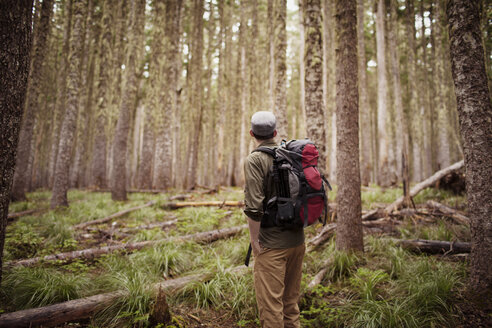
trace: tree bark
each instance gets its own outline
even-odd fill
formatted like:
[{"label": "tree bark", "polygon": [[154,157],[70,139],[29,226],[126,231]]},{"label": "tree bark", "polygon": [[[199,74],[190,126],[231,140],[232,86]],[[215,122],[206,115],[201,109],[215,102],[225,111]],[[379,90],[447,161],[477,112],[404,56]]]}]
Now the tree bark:
[{"label": "tree bark", "polygon": [[305,101],[306,121],[307,135],[316,145],[319,152],[318,167],[324,174],[326,163],[326,156],[325,111],[325,103],[323,99],[323,50],[322,27],[321,4],[321,0],[304,0],[303,10],[304,34],[305,50],[304,54],[305,80]]},{"label": "tree bark", "polygon": [[202,96],[203,92],[202,87],[203,37],[203,16],[204,8],[201,0],[194,0],[193,11],[193,33],[191,49],[192,55],[190,63],[191,69],[191,92],[190,96],[191,112],[191,123],[190,127],[192,130],[189,145],[189,161],[188,168],[185,179],[185,187],[188,189],[193,189],[197,182],[198,158],[200,139],[202,128],[203,101]]},{"label": "tree bark", "polygon": [[60,62],[57,75],[57,89],[55,107],[52,120],[51,146],[49,159],[48,178],[48,187],[52,188],[53,184],[59,143],[59,136],[65,110],[66,102],[67,79],[68,65],[68,59],[70,48],[70,38],[72,27],[72,4],[73,0],[65,0],[63,4],[63,14],[64,18],[63,25],[63,44],[59,60]]},{"label": "tree bark", "polygon": [[111,0],[106,0],[103,4],[102,10],[100,51],[99,64],[99,73],[97,85],[97,100],[94,120],[95,121],[92,162],[92,185],[98,188],[107,188],[107,175],[106,171],[107,161],[107,129],[108,117],[110,113],[109,103],[110,81],[110,72],[112,60],[112,25],[114,22],[113,16],[114,4]]},{"label": "tree bark", "polygon": [[378,178],[378,184],[384,187],[391,185],[389,158],[388,157],[388,143],[387,118],[388,112],[387,105],[388,89],[387,85],[386,68],[385,22],[386,12],[386,8],[384,0],[377,0],[376,27],[377,59],[377,105],[378,157],[379,167]]},{"label": "tree bark", "polygon": [[[162,113],[154,112],[157,117],[156,122],[156,135],[154,175],[154,179],[153,186],[157,188],[168,188],[172,186],[172,176],[173,172],[172,159],[172,141],[171,120],[176,109],[177,93],[177,87],[179,79],[179,52],[180,26],[181,22],[180,17],[182,2],[181,0],[165,1],[165,28],[162,35],[163,39],[164,58],[164,62],[159,64],[162,70],[160,74],[163,76],[164,84],[154,91],[160,94],[159,101],[164,107]],[[160,15],[157,11],[155,15]],[[159,3],[158,5],[164,5]]]},{"label": "tree bark", "polygon": [[278,139],[288,139],[287,130],[288,132],[287,110],[286,87],[287,78],[286,73],[286,53],[287,43],[286,38],[287,0],[274,0],[274,40],[275,62],[275,103],[274,112],[277,122]]},{"label": "tree bark", "polygon": [[112,199],[122,201],[127,200],[126,187],[127,189],[127,175],[126,170],[128,137],[130,128],[131,115],[135,108],[137,88],[137,70],[138,60],[143,49],[141,42],[144,29],[145,0],[132,0],[131,5],[131,24],[129,29],[127,58],[124,72],[125,78],[124,90],[122,94],[121,105],[114,138],[113,153],[112,174],[111,181]]},{"label": "tree bark", "polygon": [[371,145],[370,108],[368,100],[368,88],[366,68],[365,42],[364,31],[364,0],[357,0],[357,29],[358,51],[358,69],[359,91],[359,103],[360,123],[361,157],[361,183],[366,186],[369,185],[371,174]]},{"label": "tree bark", "polygon": [[480,27],[480,1],[452,0],[448,3],[447,12],[449,25],[450,49],[453,77],[458,108],[459,119],[465,159],[467,199],[471,222],[472,246],[471,252],[469,290],[477,301],[482,300],[490,307],[492,306],[492,262],[489,257],[492,252],[492,143],[492,109],[484,64],[484,50]]},{"label": "tree bark", "polygon": [[80,66],[83,48],[83,44],[82,40],[84,31],[84,21],[86,18],[86,1],[78,1],[74,5],[73,11],[74,23],[73,32],[70,44],[70,61],[68,71],[67,107],[62,124],[60,135],[60,141],[58,149],[52,193],[51,204],[51,208],[55,208],[59,206],[68,206],[67,192],[69,187],[69,172],[70,162],[79,107],[80,70]]},{"label": "tree bark", "polygon": [[28,166],[31,154],[31,146],[34,129],[35,117],[39,107],[39,97],[43,80],[43,71],[48,36],[50,32],[50,25],[54,1],[52,0],[47,0],[42,3],[40,20],[38,26],[38,30],[34,31],[36,40],[35,47],[32,51],[33,55],[32,64],[32,69],[30,72],[26,105],[23,116],[18,145],[16,160],[16,166],[11,196],[13,200],[26,200],[25,193],[31,178],[31,174],[29,174]]},{"label": "tree bark", "polygon": [[[418,111],[418,89],[416,81],[416,52],[415,29],[415,17],[413,0],[405,0],[405,11],[406,29],[408,52],[408,68],[409,114],[411,116],[417,115]],[[421,155],[422,151],[421,144],[421,133],[419,119],[413,119],[410,128],[411,129],[412,165],[412,170],[411,174],[413,181],[422,181],[422,159]]]},{"label": "tree bark", "polygon": [[[450,153],[450,135],[448,131],[451,126],[449,119],[449,112],[446,107],[446,102],[443,83],[437,83],[437,138],[438,142],[437,155],[437,165],[439,169],[449,166],[451,162]],[[437,76],[438,81],[444,81],[445,77],[444,68],[444,60],[445,60],[442,34],[443,34],[443,17],[444,12],[441,6],[441,1],[436,1],[436,23],[434,24],[435,34],[436,58],[435,57],[436,67],[435,75]]]},{"label": "tree bark", "polygon": [[408,129],[406,119],[403,108],[401,82],[399,64],[399,54],[397,49],[398,41],[398,30],[397,13],[395,0],[390,0],[390,28],[388,29],[389,33],[390,60],[393,86],[396,123],[396,164],[396,171],[400,181],[403,179],[403,158],[408,158],[409,139],[408,134]]},{"label": "tree bark", "polygon": [[32,38],[32,1],[25,0],[10,2],[4,1],[0,3],[0,45],[0,69],[2,73],[0,77],[0,107],[2,114],[0,118],[0,283],[2,278],[2,263],[6,229],[8,218],[8,211],[13,178],[14,174],[16,153],[18,144],[22,117],[26,96],[30,64],[30,54]]},{"label": "tree bark", "polygon": [[336,78],[337,92],[336,96],[337,118],[337,181],[339,188],[337,194],[337,214],[338,218],[336,246],[338,250],[356,250],[363,251],[363,241],[361,217],[361,205],[360,182],[358,124],[359,115],[358,110],[357,49],[357,34],[356,27],[357,21],[355,0],[346,1],[336,0],[336,21],[337,43],[338,50],[336,54]]}]

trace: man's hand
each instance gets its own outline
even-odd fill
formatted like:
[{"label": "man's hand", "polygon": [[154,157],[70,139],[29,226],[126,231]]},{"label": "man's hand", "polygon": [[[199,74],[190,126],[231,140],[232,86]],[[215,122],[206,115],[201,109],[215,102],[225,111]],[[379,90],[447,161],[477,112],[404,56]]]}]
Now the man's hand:
[{"label": "man's hand", "polygon": [[250,239],[254,256],[258,256],[260,249],[259,238],[260,222],[252,220],[251,218],[248,218],[248,221],[250,233]]}]

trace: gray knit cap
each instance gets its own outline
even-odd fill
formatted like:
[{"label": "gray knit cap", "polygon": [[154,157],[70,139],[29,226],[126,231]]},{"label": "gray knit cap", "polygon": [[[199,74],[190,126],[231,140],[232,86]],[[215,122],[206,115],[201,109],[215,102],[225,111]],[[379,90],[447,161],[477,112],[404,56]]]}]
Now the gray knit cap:
[{"label": "gray knit cap", "polygon": [[251,119],[251,129],[256,136],[266,137],[272,135],[276,128],[276,118],[272,112],[264,111],[261,111],[254,113]]}]

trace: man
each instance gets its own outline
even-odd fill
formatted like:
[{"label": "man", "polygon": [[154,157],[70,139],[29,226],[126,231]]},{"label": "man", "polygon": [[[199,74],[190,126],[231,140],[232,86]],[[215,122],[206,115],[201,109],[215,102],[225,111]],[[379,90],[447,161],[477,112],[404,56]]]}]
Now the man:
[{"label": "man", "polygon": [[[300,327],[298,303],[302,273],[302,263],[305,251],[304,238],[304,233],[302,228],[295,230],[287,230],[277,226],[266,228],[260,226],[264,211],[264,204],[276,194],[271,171],[273,160],[272,156],[264,152],[254,151],[247,158],[244,165],[245,179],[245,213],[248,219],[252,249],[255,257],[254,270],[254,282],[261,325],[264,328],[283,328]],[[277,146],[273,138],[277,135],[275,117],[271,112],[261,111],[252,115],[250,134],[256,142],[257,146],[273,148]]]}]

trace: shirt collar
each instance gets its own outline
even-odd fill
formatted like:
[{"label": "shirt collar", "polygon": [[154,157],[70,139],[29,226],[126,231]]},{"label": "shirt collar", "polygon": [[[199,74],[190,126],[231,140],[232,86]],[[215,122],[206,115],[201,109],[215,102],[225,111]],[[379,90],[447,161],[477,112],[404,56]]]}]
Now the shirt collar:
[{"label": "shirt collar", "polygon": [[271,140],[265,140],[260,143],[258,147],[267,146],[277,146],[277,144],[274,140],[270,139]]}]

